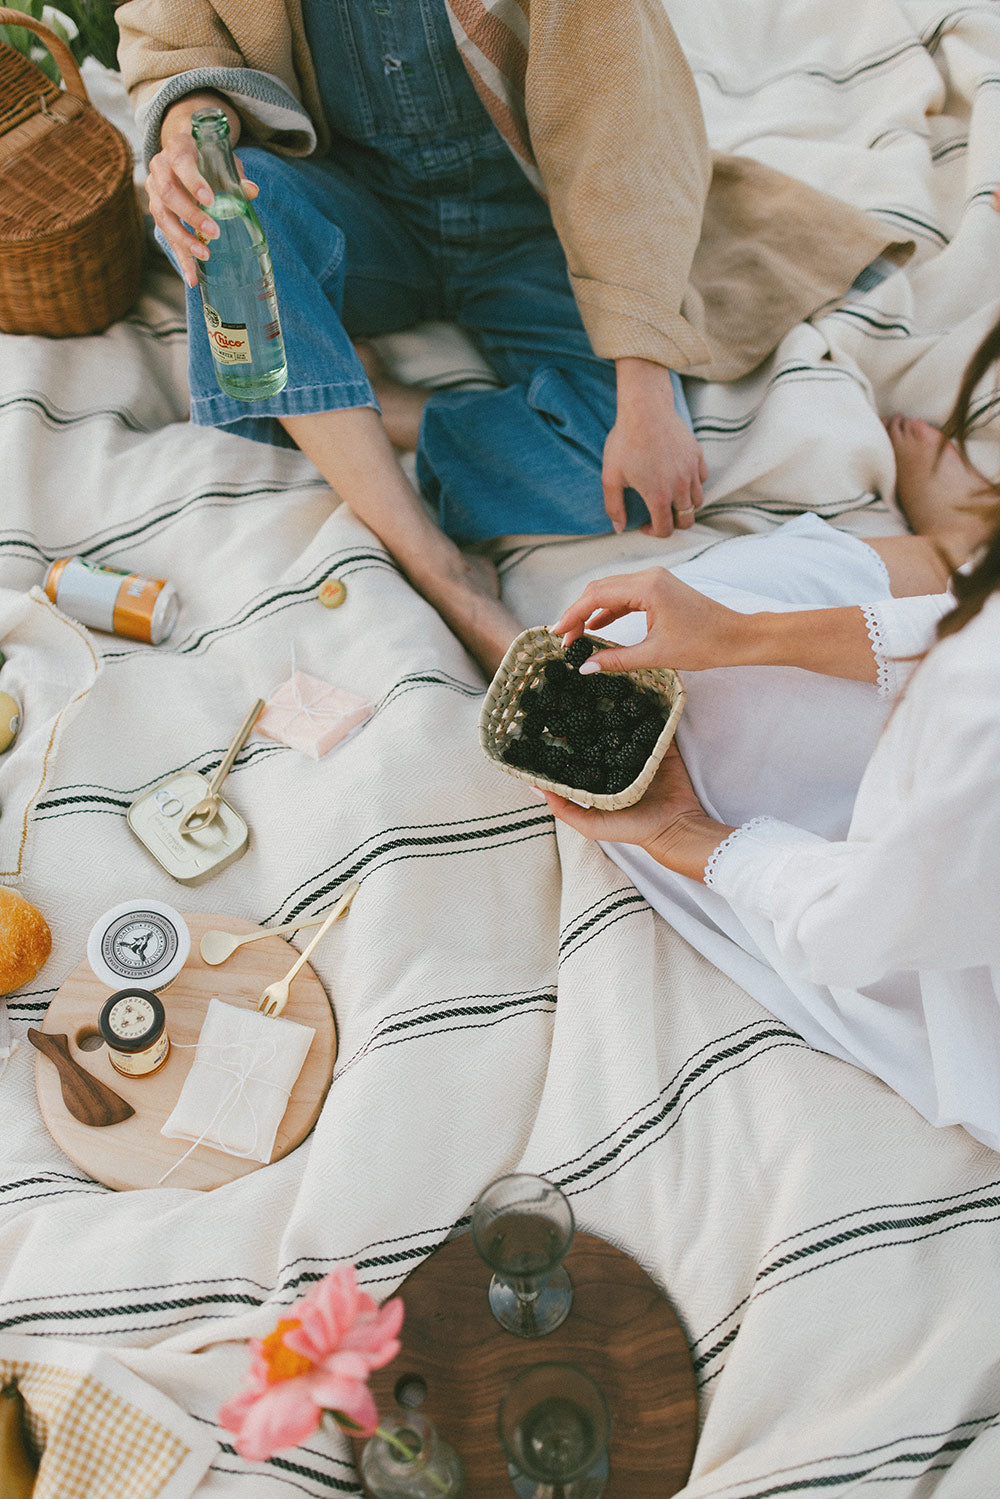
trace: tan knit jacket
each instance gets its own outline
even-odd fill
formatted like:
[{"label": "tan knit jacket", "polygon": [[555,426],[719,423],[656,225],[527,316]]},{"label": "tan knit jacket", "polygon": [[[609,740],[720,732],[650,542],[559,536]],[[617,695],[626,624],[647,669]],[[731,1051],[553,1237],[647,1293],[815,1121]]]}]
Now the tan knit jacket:
[{"label": "tan knit jacket", "polygon": [[[840,298],[860,270],[881,253],[901,260],[910,251],[872,217],[748,158],[710,153],[693,78],[660,0],[515,0],[446,0],[457,42],[482,99],[522,165],[545,192],[568,262],[574,292],[595,353],[604,357],[639,356],[704,378],[733,380],[753,369],[793,325]],[[129,0],[117,10],[122,73],[136,109],[150,103],[165,81],[191,70],[248,68],[272,75],[300,102],[314,124],[320,152],[330,145],[303,23],[300,0]],[[244,137],[295,155],[304,148],[247,119]]]}]

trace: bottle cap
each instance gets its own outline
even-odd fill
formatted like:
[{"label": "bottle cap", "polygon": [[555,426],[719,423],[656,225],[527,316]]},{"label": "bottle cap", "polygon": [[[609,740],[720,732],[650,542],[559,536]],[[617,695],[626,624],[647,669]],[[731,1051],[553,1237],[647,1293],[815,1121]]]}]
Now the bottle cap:
[{"label": "bottle cap", "polygon": [[321,585],[318,591],[318,599],[326,608],[333,609],[343,603],[346,596],[346,587],[340,579],[332,577],[325,580]]}]

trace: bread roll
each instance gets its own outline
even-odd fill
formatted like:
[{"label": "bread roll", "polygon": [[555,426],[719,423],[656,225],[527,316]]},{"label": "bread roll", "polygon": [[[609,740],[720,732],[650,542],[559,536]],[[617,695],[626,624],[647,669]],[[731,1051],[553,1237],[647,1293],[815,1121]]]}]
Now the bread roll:
[{"label": "bread roll", "polygon": [[41,912],[16,891],[8,887],[0,887],[0,994],[10,993],[33,979],[48,959],[52,943],[50,929]]}]

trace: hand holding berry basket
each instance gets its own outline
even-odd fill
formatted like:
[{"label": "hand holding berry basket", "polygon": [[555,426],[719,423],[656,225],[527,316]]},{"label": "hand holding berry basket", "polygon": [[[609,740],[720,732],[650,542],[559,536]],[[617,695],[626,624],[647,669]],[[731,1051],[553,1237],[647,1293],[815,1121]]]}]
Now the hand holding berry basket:
[{"label": "hand holding berry basket", "polygon": [[542,626],[523,631],[511,644],[488,690],[479,721],[480,742],[487,757],[508,774],[587,806],[609,811],[631,806],[644,795],[673,737],[686,695],[680,677],[670,668],[647,668],[630,672],[580,675],[578,668],[595,650],[614,644],[595,635],[583,635],[564,651],[561,638]]}]

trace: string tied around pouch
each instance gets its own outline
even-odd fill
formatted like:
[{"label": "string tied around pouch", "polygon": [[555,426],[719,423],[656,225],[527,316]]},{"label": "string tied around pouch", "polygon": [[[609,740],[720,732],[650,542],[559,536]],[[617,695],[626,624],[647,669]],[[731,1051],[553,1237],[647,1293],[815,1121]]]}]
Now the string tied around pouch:
[{"label": "string tied around pouch", "polygon": [[[210,1068],[229,1074],[234,1080],[229,1090],[223,1097],[215,1113],[200,1135],[157,1181],[155,1185],[160,1185],[181,1166],[218,1126],[223,1127],[244,1097],[247,1084],[252,1081],[270,1086],[287,1098],[289,1090],[269,1077],[254,1075],[258,1066],[267,1067],[279,1053],[275,1041],[268,1042],[269,1054],[264,1056],[258,1055],[260,1047],[265,1044],[261,1037],[251,1039],[219,1043],[170,1043],[178,1049],[192,1049],[201,1053],[197,1059]],[[254,1127],[253,1143],[249,1151],[231,1152],[252,1158],[259,1138],[259,1119],[250,1104],[250,1112]],[[227,1062],[222,1055],[214,1062],[206,1053],[244,1053],[249,1051],[251,1055],[234,1062]],[[226,1149],[219,1138],[220,1149]]]},{"label": "string tied around pouch", "polygon": [[[291,646],[291,663],[289,683],[285,684],[291,688],[292,702],[276,702],[272,697],[266,700],[265,706],[274,708],[282,712],[293,710],[288,724],[293,723],[300,715],[304,716],[309,724],[314,727],[325,727],[344,718],[344,710],[341,706],[325,708],[307,702],[303,699],[299,684],[299,675],[296,663],[295,644],[293,639]],[[327,692],[335,690],[327,686]]]}]

